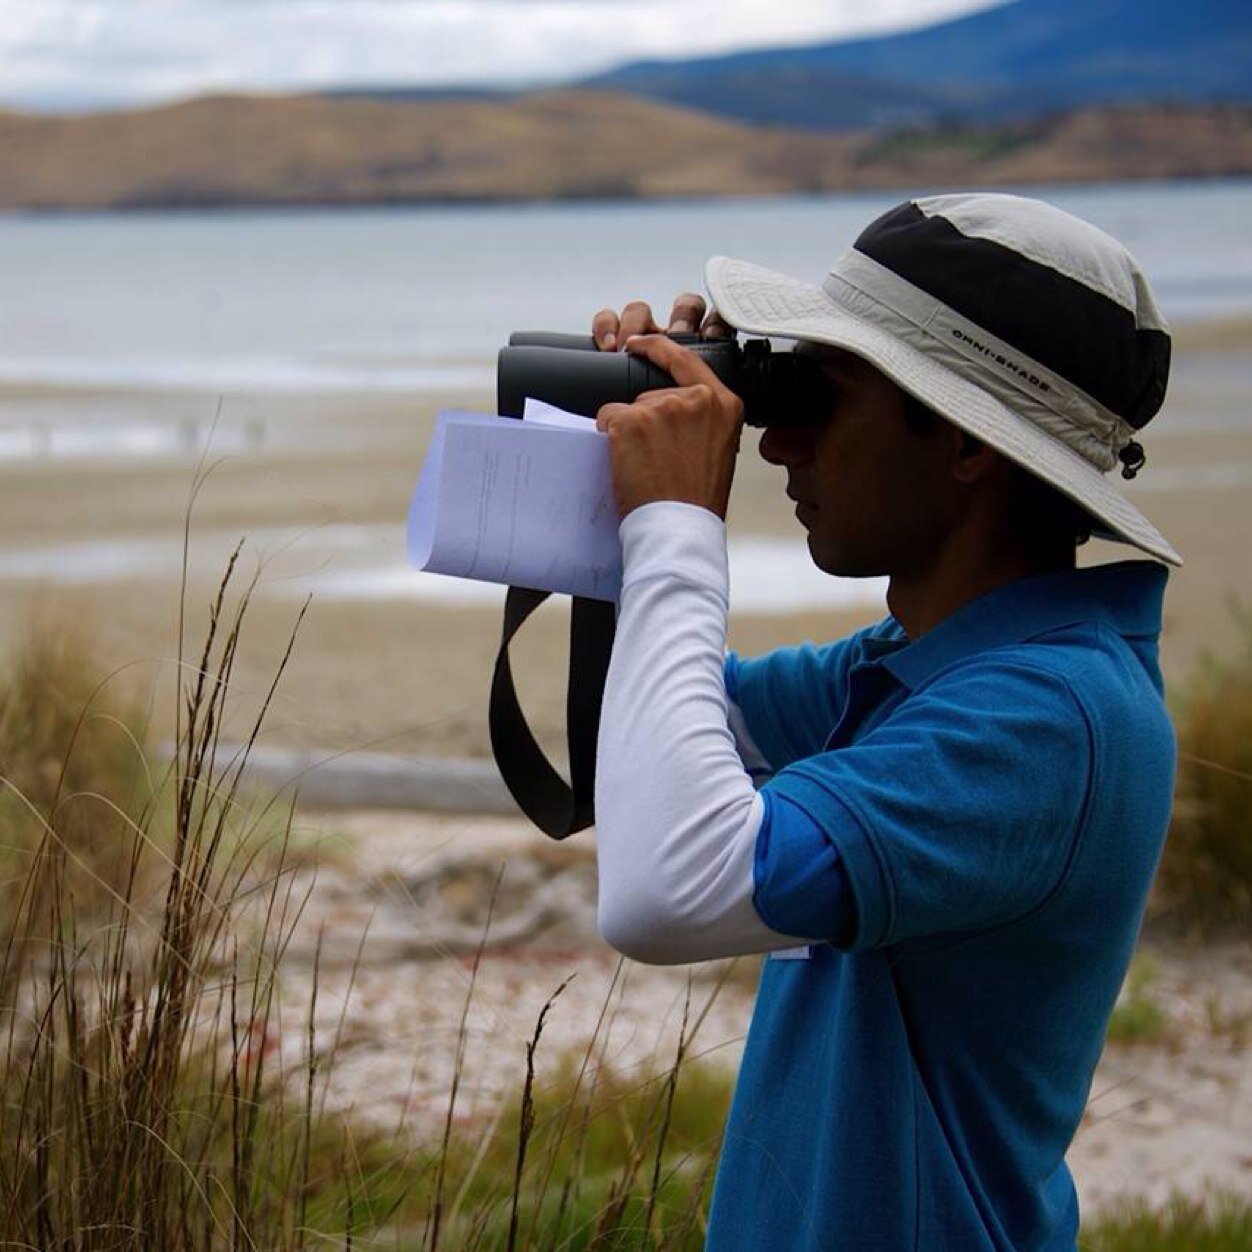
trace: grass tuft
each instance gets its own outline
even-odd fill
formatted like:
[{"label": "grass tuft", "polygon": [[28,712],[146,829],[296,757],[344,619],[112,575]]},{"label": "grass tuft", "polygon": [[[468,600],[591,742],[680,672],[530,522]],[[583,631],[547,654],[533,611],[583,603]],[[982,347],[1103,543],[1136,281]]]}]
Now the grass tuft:
[{"label": "grass tuft", "polygon": [[1243,643],[1238,653],[1229,659],[1207,655],[1199,665],[1177,720],[1179,740],[1179,774],[1174,814],[1157,881],[1157,910],[1202,935],[1229,928],[1252,929],[1252,739],[1252,612],[1234,609]]},{"label": "grass tuft", "polygon": [[[274,1001],[274,969],[295,914],[288,875],[255,876],[240,788],[247,755],[219,761],[217,738],[250,587],[232,599],[233,562],[214,600],[200,664],[177,675],[186,718],[173,765],[154,779],[135,730],[110,704],[108,685],[94,681],[85,650],[74,635],[37,632],[9,665],[0,711],[5,808],[1,817],[8,868],[0,1010],[4,1046],[0,1059],[0,1239],[5,1245],[80,1248],[271,1246],[290,1224],[287,1200],[274,1200],[291,1173],[272,1159],[286,1159],[290,1131],[282,1105],[265,1107],[271,1081],[264,1047]],[[247,947],[231,936],[241,900],[263,914],[260,938]]]},{"label": "grass tuft", "polygon": [[1135,1204],[1097,1219],[1085,1228],[1078,1245],[1083,1252],[1245,1252],[1252,1247],[1252,1205],[1243,1197],[1224,1195],[1208,1201],[1176,1196],[1163,1208],[1155,1209],[1143,1204]]},{"label": "grass tuft", "polygon": [[[150,789],[140,744],[143,732],[138,711],[97,675],[87,635],[70,623],[35,620],[0,672],[0,968],[0,992],[6,989],[23,959],[47,955],[48,945],[63,926],[90,931],[106,916],[121,893],[139,891],[151,881],[142,857],[135,858],[129,827]],[[74,900],[72,915],[54,907],[57,891]]]},{"label": "grass tuft", "polygon": [[1133,962],[1109,1023],[1107,1038],[1110,1043],[1120,1045],[1158,1044],[1167,1040],[1170,1033],[1169,1019],[1153,994],[1153,985],[1157,976],[1157,970],[1149,957],[1141,952]]}]

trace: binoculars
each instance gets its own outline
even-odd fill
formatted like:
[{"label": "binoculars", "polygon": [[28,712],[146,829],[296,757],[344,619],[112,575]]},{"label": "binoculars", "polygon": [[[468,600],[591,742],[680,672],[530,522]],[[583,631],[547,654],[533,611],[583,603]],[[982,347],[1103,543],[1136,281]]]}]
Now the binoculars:
[{"label": "binoculars", "polygon": [[[570,657],[566,707],[570,782],[566,782],[548,760],[526,722],[514,685],[508,647],[518,630],[546,598],[548,593],[510,586],[506,598],[501,642],[493,676],[489,709],[491,744],[501,775],[521,809],[548,835],[560,840],[594,821],[594,769],[602,693],[614,636],[616,607],[611,602],[574,598],[570,623]],[[598,350],[591,336],[517,332],[499,353],[497,379],[498,413],[520,419],[528,396],[591,419],[605,403],[634,401],[642,392],[675,386],[671,376],[644,357]],[[829,416],[835,396],[833,384],[816,362],[805,354],[774,350],[767,339],[748,340],[741,346],[733,339],[702,340],[698,335],[673,335],[674,340],[696,352],[723,384],[743,399],[746,422],[754,426],[816,424]]]},{"label": "binoculars", "polygon": [[[631,402],[645,391],[675,386],[673,378],[646,358],[619,352],[599,351],[591,336],[535,332],[514,332],[498,357],[497,382],[498,413],[521,418],[526,397],[547,402],[572,413],[594,418],[600,407],[609,402]],[[786,350],[775,351],[767,339],[747,340],[742,346],[733,339],[704,339],[694,334],[676,334],[669,337],[699,355],[722,383],[744,401],[746,423],[752,426],[813,425],[828,417],[834,394],[831,381],[812,358]]]}]

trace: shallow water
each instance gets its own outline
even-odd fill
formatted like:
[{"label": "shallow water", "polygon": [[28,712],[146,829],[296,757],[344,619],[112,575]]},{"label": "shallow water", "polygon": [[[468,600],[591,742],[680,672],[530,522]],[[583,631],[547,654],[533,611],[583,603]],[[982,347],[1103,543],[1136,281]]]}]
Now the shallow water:
[{"label": "shallow water", "polygon": [[257,418],[246,423],[188,419],[179,422],[124,419],[115,421],[87,420],[81,413],[70,411],[62,414],[0,424],[0,463],[29,461],[110,462],[161,459],[198,458],[210,451],[216,456],[254,452],[267,441],[265,424]]},{"label": "shallow water", "polygon": [[[641,295],[666,308],[674,292],[699,288],[705,259],[719,251],[817,280],[867,221],[901,197],[890,193],[678,203],[623,203],[216,213],[196,212],[0,218],[0,382],[231,392],[415,391],[483,386],[497,349],[513,329],[581,329],[595,309]],[[1177,322],[1252,309],[1252,181],[1030,189],[1108,230],[1132,248],[1149,273],[1166,316]]]},{"label": "shallow water", "polygon": [[[298,598],[313,594],[319,600],[354,601],[399,600],[446,607],[503,607],[504,589],[497,585],[414,571],[405,565],[403,528],[398,526],[339,525],[313,528],[271,528],[250,530],[244,561],[261,565],[261,593]],[[781,615],[803,609],[841,609],[885,606],[886,579],[831,579],[813,565],[803,540],[799,538],[747,537],[730,541],[732,603],[737,612]],[[124,538],[0,549],[0,580],[27,581],[56,586],[88,586],[120,581],[171,581],[180,575],[182,556],[181,535],[158,538]],[[199,568],[218,570],[238,539],[237,530],[206,530],[195,534],[193,560]]]}]

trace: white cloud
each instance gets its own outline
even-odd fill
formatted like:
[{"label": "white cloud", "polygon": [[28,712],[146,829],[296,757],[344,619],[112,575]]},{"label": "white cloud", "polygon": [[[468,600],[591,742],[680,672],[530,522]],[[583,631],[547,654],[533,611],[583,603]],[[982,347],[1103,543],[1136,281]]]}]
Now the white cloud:
[{"label": "white cloud", "polygon": [[799,0],[765,7],[756,0],[397,0],[37,0],[0,0],[0,99],[11,104],[49,107],[149,101],[213,90],[285,89],[364,84],[427,86],[460,83],[518,85],[576,77],[639,57],[683,57],[747,47],[806,42],[921,23],[987,6],[992,0]]}]

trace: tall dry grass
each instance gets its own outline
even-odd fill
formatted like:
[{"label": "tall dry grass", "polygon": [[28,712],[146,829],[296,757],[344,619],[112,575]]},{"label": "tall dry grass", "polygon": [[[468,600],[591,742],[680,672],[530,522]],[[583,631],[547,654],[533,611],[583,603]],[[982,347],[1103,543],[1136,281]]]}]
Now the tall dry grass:
[{"label": "tall dry grass", "polygon": [[[585,1052],[569,1059],[555,1084],[536,1080],[536,1059],[556,987],[518,1064],[519,1096],[486,1123],[464,1123],[454,1082],[441,1140],[422,1143],[402,1125],[386,1136],[323,1109],[337,1046],[318,1043],[316,967],[308,1004],[283,1006],[280,973],[304,897],[289,859],[290,815],[247,796],[244,773],[275,688],[260,700],[241,750],[222,751],[222,729],[239,720],[230,689],[253,587],[240,587],[233,558],[209,612],[205,641],[196,656],[178,659],[178,751],[168,767],[155,771],[143,749],[140,720],[94,672],[89,653],[72,633],[34,632],[0,679],[0,845],[4,850],[4,928],[0,936],[0,1246],[78,1249],[292,1249],[380,1245],[413,1249],[694,1248],[702,1243],[703,1216],[729,1085],[725,1074],[688,1063],[690,1048],[708,1004],[692,1010],[670,1070],[632,1082],[604,1063],[598,1052],[608,1001]],[[295,1011],[304,1016],[302,1056],[271,1047]],[[458,1081],[463,1066],[474,981],[471,977],[456,1048]],[[292,643],[275,665],[278,684]]]},{"label": "tall dry grass", "polygon": [[[213,604],[203,650],[193,665],[179,664],[180,731],[176,759],[160,776],[151,775],[131,718],[115,709],[107,687],[93,683],[84,653],[73,635],[38,633],[12,663],[3,686],[0,746],[4,801],[0,816],[6,860],[4,946],[0,955],[4,1048],[0,1060],[0,1239],[10,1246],[84,1248],[247,1246],[246,1230],[286,1221],[255,1164],[260,1145],[287,1127],[261,1127],[264,1056],[248,1046],[271,1009],[276,961],[296,907],[282,872],[260,878],[239,816],[246,749],[233,760],[219,760],[217,744],[251,588],[231,602],[233,559]],[[260,899],[265,922],[252,942],[232,933],[237,902]],[[266,698],[254,724],[252,743],[269,702]]]},{"label": "tall dry grass", "polygon": [[[94,669],[86,635],[71,623],[35,619],[0,673],[0,958],[0,985],[19,968],[25,945],[48,942],[52,922],[96,928],[113,899],[132,887],[137,868],[128,859],[127,814],[149,789],[139,744],[143,727],[137,708],[102,685]],[[57,889],[73,894],[74,916],[58,920],[53,906]]]}]

